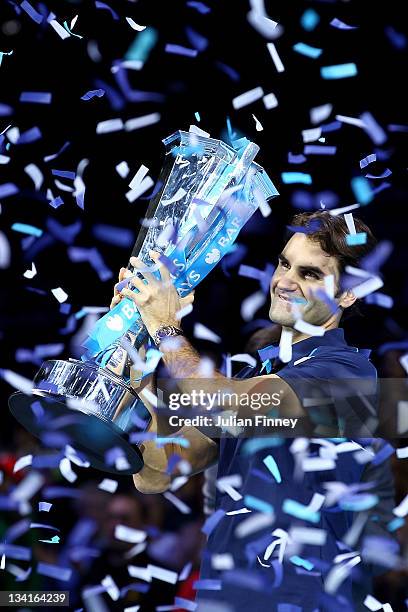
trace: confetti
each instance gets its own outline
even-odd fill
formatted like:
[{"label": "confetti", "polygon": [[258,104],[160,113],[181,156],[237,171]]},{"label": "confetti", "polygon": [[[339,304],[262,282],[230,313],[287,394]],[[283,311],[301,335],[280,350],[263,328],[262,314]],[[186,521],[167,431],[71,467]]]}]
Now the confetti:
[{"label": "confetti", "polygon": [[358,201],[361,205],[365,205],[372,201],[374,195],[370,185],[366,178],[362,177],[354,177],[351,181],[351,186],[355,196]]},{"label": "confetti", "polygon": [[269,455],[263,459],[263,462],[274,477],[276,481],[276,482],[280,483],[282,482],[282,478],[277,464],[275,460],[272,455]]},{"label": "confetti", "polygon": [[303,28],[307,31],[312,31],[316,27],[320,20],[319,14],[313,9],[309,8],[309,9],[305,10],[301,17],[300,22]]},{"label": "confetti", "polygon": [[22,92],[19,98],[20,102],[29,103],[50,104],[52,100],[52,93],[48,92]]},{"label": "confetti", "polygon": [[9,267],[11,258],[11,251],[9,242],[5,234],[0,231],[0,269],[5,269]]},{"label": "confetti", "polygon": [[196,57],[198,54],[198,50],[196,49],[187,48],[183,46],[175,44],[166,44],[165,48],[165,52],[172,54],[181,55],[187,57]]},{"label": "confetti", "polygon": [[35,10],[33,6],[26,0],[23,0],[20,5],[20,6],[30,17],[30,18],[38,24],[42,23],[44,18],[39,12]]},{"label": "confetti", "polygon": [[248,91],[234,98],[233,98],[232,102],[234,109],[238,110],[264,97],[264,93],[262,87],[257,87]]},{"label": "confetti", "polygon": [[320,512],[311,509],[310,506],[305,506],[296,501],[292,499],[285,499],[282,505],[282,509],[285,513],[300,519],[316,523],[320,521]]},{"label": "confetti", "polygon": [[132,29],[136,30],[136,31],[140,32],[146,29],[146,26],[143,26],[138,24],[130,17],[126,17],[126,21],[128,22]]},{"label": "confetti", "polygon": [[60,287],[54,289],[52,289],[51,292],[57,300],[60,304],[61,303],[65,302],[68,298],[68,294]]},{"label": "confetti", "polygon": [[352,77],[357,75],[357,68],[355,63],[346,63],[344,64],[334,65],[321,67],[320,71],[322,78],[327,79],[339,79]]},{"label": "confetti", "polygon": [[299,172],[282,172],[281,175],[282,181],[286,184],[300,183],[307,184],[312,184],[312,178],[310,174]]},{"label": "confetti", "polygon": [[285,69],[283,64],[279,56],[278,52],[274,43],[270,42],[271,43],[267,43],[267,48],[269,52],[274,63],[276,69],[278,73],[284,72]]},{"label": "confetti", "polygon": [[293,46],[293,50],[302,55],[315,59],[319,57],[322,53],[322,49],[314,47],[311,46],[301,42],[298,43],[297,43]]},{"label": "confetti", "polygon": [[195,323],[194,330],[193,334],[195,338],[206,340],[216,343],[221,343],[221,338],[211,330],[202,324],[200,323]]},{"label": "confetti", "polygon": [[312,124],[320,123],[325,120],[329,117],[331,113],[333,108],[332,104],[329,103],[310,109],[310,119]]},{"label": "confetti", "polygon": [[103,121],[98,123],[96,127],[96,133],[99,134],[111,133],[112,132],[122,130],[124,126],[122,119],[119,118],[115,119],[111,119]]},{"label": "confetti", "polygon": [[125,126],[125,131],[130,131],[151,125],[156,123],[160,121],[161,117],[160,113],[153,113],[139,117],[133,118],[126,121]]},{"label": "confetti", "polygon": [[330,24],[331,26],[339,29],[348,30],[357,29],[357,26],[351,26],[345,23],[337,18],[335,18],[331,20]]},{"label": "confetti", "polygon": [[91,99],[95,97],[99,97],[99,98],[105,95],[105,90],[101,89],[93,90],[91,90],[87,92],[82,96],[81,95],[81,100],[85,100],[86,101]]},{"label": "confetti", "polygon": [[278,106],[278,101],[274,93],[270,93],[265,95],[263,98],[264,105],[267,110],[269,110]]}]

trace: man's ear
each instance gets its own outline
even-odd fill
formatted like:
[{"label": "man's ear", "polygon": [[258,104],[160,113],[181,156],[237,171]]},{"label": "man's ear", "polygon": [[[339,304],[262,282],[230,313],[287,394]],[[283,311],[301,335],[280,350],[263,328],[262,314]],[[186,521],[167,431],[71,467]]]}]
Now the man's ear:
[{"label": "man's ear", "polygon": [[347,308],[351,306],[355,303],[357,299],[352,290],[348,290],[344,292],[343,292],[338,303],[339,306],[343,308]]}]

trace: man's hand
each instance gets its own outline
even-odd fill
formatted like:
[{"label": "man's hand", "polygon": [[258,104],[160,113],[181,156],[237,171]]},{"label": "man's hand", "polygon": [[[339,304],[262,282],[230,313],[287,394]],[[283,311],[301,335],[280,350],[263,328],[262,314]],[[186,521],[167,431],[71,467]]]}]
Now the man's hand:
[{"label": "man's hand", "polygon": [[[150,335],[153,336],[157,330],[161,325],[171,325],[179,327],[180,323],[180,317],[179,312],[194,301],[194,290],[187,296],[183,298],[179,296],[173,284],[169,271],[165,265],[159,261],[160,254],[155,252],[151,251],[149,256],[157,263],[161,278],[160,280],[150,272],[147,267],[140,259],[133,257],[130,261],[137,271],[143,275],[144,280],[137,276],[132,276],[129,281],[132,286],[139,290],[137,293],[126,287],[120,291],[119,296],[130,298],[135,303],[145,325]],[[113,300],[118,299],[115,294]]]}]

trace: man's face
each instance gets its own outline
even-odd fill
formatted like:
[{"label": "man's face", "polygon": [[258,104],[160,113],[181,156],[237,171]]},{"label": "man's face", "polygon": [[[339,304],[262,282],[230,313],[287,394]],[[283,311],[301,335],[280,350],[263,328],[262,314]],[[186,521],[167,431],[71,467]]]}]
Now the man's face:
[{"label": "man's face", "polygon": [[313,296],[313,292],[319,289],[325,290],[324,277],[333,275],[335,288],[338,286],[339,278],[338,264],[335,258],[325,253],[321,248],[318,242],[315,242],[302,233],[295,233],[287,243],[279,258],[279,262],[271,281],[271,304],[269,316],[272,321],[286,327],[293,327],[299,314],[304,321],[314,325],[323,325],[332,315],[330,308],[321,300]]}]

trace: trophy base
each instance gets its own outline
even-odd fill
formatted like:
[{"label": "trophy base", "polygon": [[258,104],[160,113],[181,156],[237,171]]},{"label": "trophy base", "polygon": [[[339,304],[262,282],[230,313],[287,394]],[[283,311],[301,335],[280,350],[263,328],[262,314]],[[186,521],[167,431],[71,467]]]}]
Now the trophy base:
[{"label": "trophy base", "polygon": [[[118,475],[130,475],[142,470],[143,464],[142,454],[136,445],[131,445],[125,436],[124,432],[111,421],[107,422],[84,410],[71,409],[64,402],[62,397],[55,398],[50,396],[28,395],[21,392],[16,392],[9,399],[9,409],[22,426],[39,439],[46,433],[61,433],[66,435],[69,439],[68,443],[83,456],[87,459],[92,467],[96,469]],[[124,469],[118,469],[113,465],[107,464],[105,455],[111,448],[118,448],[129,465]],[[37,418],[31,407],[34,401],[40,403],[43,413],[42,418]]]}]

